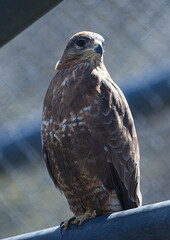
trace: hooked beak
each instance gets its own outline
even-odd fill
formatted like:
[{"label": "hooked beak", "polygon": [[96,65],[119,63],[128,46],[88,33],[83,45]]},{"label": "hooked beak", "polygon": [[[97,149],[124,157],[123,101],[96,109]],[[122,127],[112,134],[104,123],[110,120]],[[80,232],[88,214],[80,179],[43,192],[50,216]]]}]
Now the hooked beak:
[{"label": "hooked beak", "polygon": [[94,52],[95,52],[101,55],[101,57],[103,53],[103,49],[99,42],[95,41],[94,46]]}]

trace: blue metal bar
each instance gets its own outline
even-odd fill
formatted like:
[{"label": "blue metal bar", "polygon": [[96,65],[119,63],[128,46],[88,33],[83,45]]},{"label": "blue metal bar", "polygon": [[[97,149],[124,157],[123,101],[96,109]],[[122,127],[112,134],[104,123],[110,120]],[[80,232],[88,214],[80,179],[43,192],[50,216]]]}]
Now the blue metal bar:
[{"label": "blue metal bar", "polygon": [[155,204],[150,205],[113,214],[100,217],[87,221],[81,226],[77,229],[73,225],[67,232],[63,231],[63,234],[61,236],[59,227],[56,227],[38,231],[9,238],[6,238],[6,240],[56,240],[72,240],[70,239],[79,240],[114,240],[112,239],[119,240],[169,240],[170,238],[170,201],[166,201]]},{"label": "blue metal bar", "polygon": [[9,0],[0,0],[0,47],[17,35],[26,28],[46,13],[62,1],[63,0]]}]

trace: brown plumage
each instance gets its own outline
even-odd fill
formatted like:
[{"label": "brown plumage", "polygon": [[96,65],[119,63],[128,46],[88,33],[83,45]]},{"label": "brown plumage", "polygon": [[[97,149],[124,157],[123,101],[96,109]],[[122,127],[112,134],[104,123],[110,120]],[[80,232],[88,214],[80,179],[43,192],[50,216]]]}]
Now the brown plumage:
[{"label": "brown plumage", "polygon": [[[119,88],[112,80],[103,63],[103,37],[98,34],[90,32],[80,32],[73,36],[68,43],[60,61],[56,64],[56,75],[52,80],[47,91],[44,102],[42,122],[42,140],[44,157],[49,173],[55,184],[66,197],[72,211],[76,217],[73,224],[80,220],[80,224],[85,220],[96,216],[96,212],[101,215],[141,206],[139,156],[139,150],[136,132],[132,116],[129,107],[123,94]],[[65,229],[67,229],[67,223],[65,223]]]}]

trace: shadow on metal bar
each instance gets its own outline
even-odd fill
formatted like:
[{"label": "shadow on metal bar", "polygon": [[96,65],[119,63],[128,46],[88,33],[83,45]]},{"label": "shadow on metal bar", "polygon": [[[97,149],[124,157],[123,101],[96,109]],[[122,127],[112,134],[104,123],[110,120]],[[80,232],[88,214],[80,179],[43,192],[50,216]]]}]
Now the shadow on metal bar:
[{"label": "shadow on metal bar", "polygon": [[[144,114],[145,116],[152,113],[156,112],[170,103],[170,71],[163,70],[157,73],[147,75],[142,78],[145,81],[140,81],[140,84],[135,85],[131,86],[123,91],[128,101],[133,114],[134,118],[139,114]],[[22,144],[27,144],[37,152],[41,152],[40,128],[40,124],[41,120],[33,127],[29,125],[22,129],[12,137],[10,137],[6,134],[0,135],[0,151],[1,155],[0,162],[0,169],[3,169],[3,164],[5,164],[6,158],[12,164],[22,164],[26,162],[31,162],[29,161],[23,161],[23,158],[27,158],[24,154],[21,149]],[[12,156],[18,156],[15,158]]]},{"label": "shadow on metal bar", "polygon": [[61,236],[59,227],[56,227],[38,231],[9,238],[6,238],[6,240],[55,240],[92,240],[128,240],[170,240],[170,201],[166,201],[146,206],[109,215],[100,217],[87,221],[81,226],[77,229],[73,225],[67,232],[63,231],[63,234]]},{"label": "shadow on metal bar", "polygon": [[9,41],[34,22],[54,7],[59,4],[62,0],[35,0],[37,1],[31,0],[0,0],[0,47]]}]

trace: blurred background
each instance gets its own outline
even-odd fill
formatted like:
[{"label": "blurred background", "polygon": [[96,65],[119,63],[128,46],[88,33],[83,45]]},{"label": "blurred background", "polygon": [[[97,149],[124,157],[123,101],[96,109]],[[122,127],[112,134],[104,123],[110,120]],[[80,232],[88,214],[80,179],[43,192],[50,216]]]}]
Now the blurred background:
[{"label": "blurred background", "polygon": [[[100,0],[73,0],[62,2],[20,34],[1,48],[0,53],[0,97],[1,101],[0,116],[0,213],[0,238],[33,231],[54,226],[72,215],[65,199],[54,186],[47,172],[41,153],[40,132],[41,115],[44,96],[50,81],[55,74],[55,64],[59,60],[69,38],[78,31],[87,30],[99,33],[105,37],[105,47],[104,62],[113,79],[126,93],[130,89],[139,88],[144,85],[149,86],[151,78],[153,83],[166,76],[167,82],[167,89],[170,97],[170,0],[161,1],[113,0],[104,1]],[[170,107],[165,103],[165,99],[154,93],[151,100],[152,111],[145,113],[145,106],[141,105],[134,113],[135,122],[139,140],[141,156],[141,189],[143,197],[143,205],[170,199],[170,120]],[[142,94],[145,95],[145,91],[141,88]]]}]

